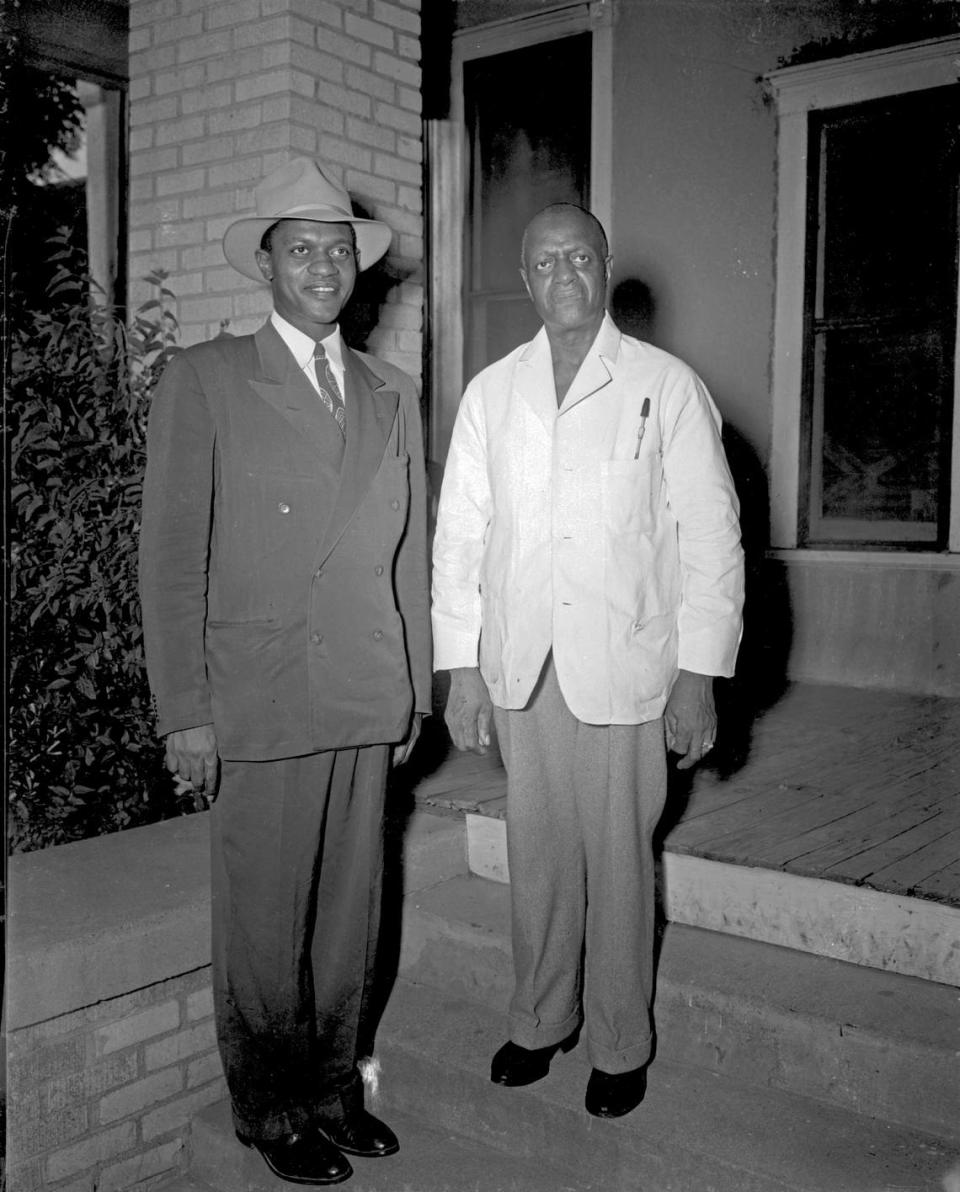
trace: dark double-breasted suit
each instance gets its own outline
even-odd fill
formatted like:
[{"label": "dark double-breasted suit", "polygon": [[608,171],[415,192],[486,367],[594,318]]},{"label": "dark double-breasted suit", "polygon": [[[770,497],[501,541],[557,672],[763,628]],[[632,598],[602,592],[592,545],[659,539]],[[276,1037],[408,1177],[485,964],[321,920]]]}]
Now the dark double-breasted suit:
[{"label": "dark double-breasted suit", "polygon": [[380,832],[389,747],[406,736],[413,714],[430,709],[430,640],[425,537],[425,486],[419,404],[412,381],[393,366],[344,347],[346,441],[274,327],[269,322],[253,336],[223,337],[188,348],[171,360],[156,391],[150,418],[141,541],[141,584],[146,658],[161,734],[212,722],[221,760],[221,791],[212,811],[214,976],[219,1038],[238,1127],[251,1136],[277,1137],[302,1128],[313,1112],[357,1096],[356,1047],[376,937],[381,861]]}]

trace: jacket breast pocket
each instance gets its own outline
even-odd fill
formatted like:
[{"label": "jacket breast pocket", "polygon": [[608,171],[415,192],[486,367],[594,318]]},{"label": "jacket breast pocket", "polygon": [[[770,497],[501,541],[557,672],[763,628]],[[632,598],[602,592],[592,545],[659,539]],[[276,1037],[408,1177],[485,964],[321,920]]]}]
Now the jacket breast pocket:
[{"label": "jacket breast pocket", "polygon": [[660,498],[662,472],[658,454],[649,454],[637,460],[604,460],[601,465],[601,509],[604,531],[614,536],[650,533],[653,529]]}]

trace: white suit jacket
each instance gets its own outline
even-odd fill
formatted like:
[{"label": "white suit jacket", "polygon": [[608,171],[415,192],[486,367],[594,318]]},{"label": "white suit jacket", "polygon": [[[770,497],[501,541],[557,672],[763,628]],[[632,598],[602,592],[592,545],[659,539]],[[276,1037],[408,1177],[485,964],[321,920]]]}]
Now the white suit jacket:
[{"label": "white suit jacket", "polygon": [[[547,332],[482,371],[467,387],[456,419],[442,487],[434,549],[433,624],[436,669],[479,665],[495,705],[513,710],[525,706],[551,647],[562,695],[577,719],[594,724],[641,723],[661,716],[678,668],[711,675],[732,675],[740,637],[744,579],[737,500],[720,440],[720,415],[701,381],[686,365],[663,351],[620,333],[608,315],[558,411]],[[649,416],[642,420],[643,399],[649,399]]]}]

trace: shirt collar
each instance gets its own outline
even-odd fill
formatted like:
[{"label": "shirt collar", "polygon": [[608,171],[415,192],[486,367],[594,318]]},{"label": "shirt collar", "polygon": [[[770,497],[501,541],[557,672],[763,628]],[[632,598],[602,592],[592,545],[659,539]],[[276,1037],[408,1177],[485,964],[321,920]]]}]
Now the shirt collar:
[{"label": "shirt collar", "polygon": [[[270,317],[271,322],[290,350],[301,369],[305,369],[312,363],[316,341],[287,321],[274,310]],[[321,341],[328,357],[335,370],[343,374],[343,360],[342,343],[339,325],[335,325],[332,333]]]}]

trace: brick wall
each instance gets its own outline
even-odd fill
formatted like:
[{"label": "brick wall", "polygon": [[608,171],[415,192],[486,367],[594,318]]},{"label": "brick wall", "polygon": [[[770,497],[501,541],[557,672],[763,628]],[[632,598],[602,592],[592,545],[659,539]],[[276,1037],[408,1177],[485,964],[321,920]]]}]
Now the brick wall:
[{"label": "brick wall", "polygon": [[252,211],[254,185],[265,174],[296,154],[312,155],[348,188],[358,212],[386,221],[395,233],[387,260],[360,278],[354,302],[373,313],[362,332],[369,349],[421,377],[423,276],[422,141],[420,110],[420,0],[130,0],[130,114],[129,195],[131,295],[135,304],[147,295],[139,279],[158,266],[168,272],[185,345],[215,335],[225,320],[237,335],[256,329],[270,308],[269,291],[242,278],[225,263],[219,243],[231,220]]},{"label": "brick wall", "polygon": [[8,1187],[11,1192],[56,1189],[60,1192],[142,1192],[182,1167],[190,1119],[198,1110],[226,1095],[215,1041],[209,966],[130,993],[10,1032],[8,1039]]}]

